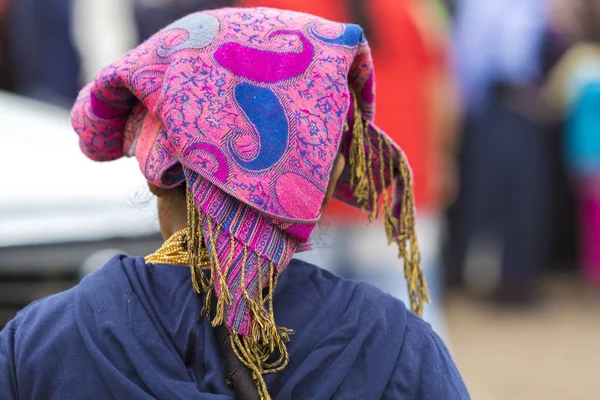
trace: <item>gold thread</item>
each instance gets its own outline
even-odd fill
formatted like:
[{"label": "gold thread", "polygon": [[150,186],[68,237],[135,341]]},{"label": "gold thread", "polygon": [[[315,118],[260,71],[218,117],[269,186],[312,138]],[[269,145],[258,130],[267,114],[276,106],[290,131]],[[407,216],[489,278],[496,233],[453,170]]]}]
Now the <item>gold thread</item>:
[{"label": "gold thread", "polygon": [[421,259],[419,248],[417,240],[415,218],[415,208],[413,190],[413,184],[410,169],[404,156],[398,151],[399,168],[404,184],[404,191],[402,201],[401,230],[397,240],[399,247],[400,254],[404,260],[404,272],[409,294],[410,304],[411,310],[417,314],[422,315],[424,303],[430,302],[430,297],[426,281],[423,273],[420,267]]},{"label": "gold thread", "polygon": [[[373,144],[370,137],[368,121],[364,121],[358,103],[356,95],[353,91],[354,111],[354,123],[349,151],[350,181],[354,196],[363,211],[371,205],[369,217],[370,222],[379,216],[380,211],[384,211],[384,224],[389,244],[396,240],[398,247],[398,257],[404,261],[404,274],[408,286],[411,310],[421,316],[424,303],[430,301],[427,285],[422,271],[420,267],[421,258],[417,240],[415,218],[415,208],[412,177],[409,167],[403,154],[394,148],[388,138],[378,135],[377,149],[379,160],[379,174],[380,188],[375,183],[373,168]],[[398,173],[404,187],[400,196],[401,212],[398,219],[393,214],[393,205],[392,196],[388,191],[388,187],[396,191],[394,157],[398,159]],[[385,163],[388,163],[390,181],[386,183],[385,170]],[[383,200],[380,206],[378,194],[379,189],[383,190]],[[387,148],[387,161],[384,153],[384,143]]]},{"label": "gold thread", "polygon": [[367,163],[365,153],[364,136],[362,120],[362,115],[360,111],[357,99],[356,94],[352,92],[354,108],[354,121],[352,129],[352,136],[350,145],[349,162],[351,174],[350,175],[350,183],[358,203],[364,212],[369,200],[369,184],[366,171],[366,165]]},{"label": "gold thread", "polygon": [[[394,184],[386,185],[385,174],[385,162],[383,146],[385,140],[391,146],[381,135],[377,135],[378,143],[379,171],[379,178],[383,193],[383,202],[382,206],[384,211],[384,225],[389,246],[393,242],[395,225],[394,222],[398,223],[392,215],[392,202],[388,187],[392,188]],[[388,158],[392,159],[391,154],[389,151],[390,157]],[[394,174],[390,171],[390,175]]]},{"label": "gold thread", "polygon": [[[215,314],[212,319],[213,326],[223,323],[225,306],[232,303],[232,296],[226,281],[230,269],[235,257],[235,237],[230,235],[230,249],[225,266],[220,263],[216,245],[216,241],[224,231],[223,226],[204,215],[210,247],[205,245],[201,227],[202,219],[196,207],[194,197],[188,187],[187,199],[188,227],[169,238],[158,251],[146,258],[147,262],[189,265],[192,272],[192,284],[196,293],[204,293],[206,300],[201,314],[211,319],[211,301],[216,285],[220,285]],[[257,263],[269,262],[268,293],[266,299],[264,293],[265,289],[259,267],[258,275],[260,294],[258,301],[251,298],[246,287],[246,279],[249,248],[244,244],[242,262],[242,288],[245,299],[248,303],[252,317],[251,336],[242,336],[235,332],[231,332],[231,343],[237,357],[252,373],[261,400],[271,400],[263,375],[283,370],[289,362],[289,355],[286,345],[293,331],[276,325],[274,316],[273,301],[274,289],[277,283],[277,269],[274,261],[256,253]],[[280,353],[273,363],[267,362],[275,352]],[[212,269],[210,275],[203,272],[208,268]]]},{"label": "gold thread", "polygon": [[[369,132],[368,121],[364,121],[363,124],[364,124],[363,133],[365,135],[364,140],[366,142],[367,154],[366,156],[368,161],[365,164],[367,172],[368,186],[370,192],[371,198],[371,211],[369,215],[369,222],[371,222],[378,217],[378,191],[374,180],[372,160],[372,144],[368,132]],[[362,115],[360,120],[362,121]]]},{"label": "gold thread", "polygon": [[186,228],[174,234],[166,240],[160,248],[154,253],[145,257],[145,261],[148,263],[161,264],[167,264],[189,266],[190,264],[190,259],[189,254],[183,245],[186,236],[188,232]]},{"label": "gold thread", "polygon": [[[393,214],[393,197],[396,191],[396,185],[397,185],[394,174],[394,150],[390,140],[379,135],[386,146],[389,164],[388,163],[389,175],[389,183],[384,186],[389,186],[391,193],[389,197],[390,204],[389,209],[385,214],[385,219],[384,223],[388,240],[388,246],[394,241],[394,233],[398,225],[398,219]],[[383,157],[379,162],[383,162]]]},{"label": "gold thread", "polygon": [[212,321],[212,326],[217,326],[222,323],[223,319],[225,306],[231,304],[233,300],[225,279],[218,257],[216,246],[215,237],[219,237],[223,228],[217,224],[215,229],[210,218],[209,217],[207,220],[208,229],[211,233],[209,239],[211,243],[211,253],[213,265],[212,271],[213,281],[212,289],[215,290],[215,275],[218,281],[220,292],[218,296],[215,316]]}]

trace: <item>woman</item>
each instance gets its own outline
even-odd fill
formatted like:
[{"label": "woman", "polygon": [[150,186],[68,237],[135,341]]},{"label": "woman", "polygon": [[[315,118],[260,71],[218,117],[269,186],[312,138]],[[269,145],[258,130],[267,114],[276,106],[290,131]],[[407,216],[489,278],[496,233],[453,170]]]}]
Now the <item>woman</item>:
[{"label": "woman", "polygon": [[540,276],[547,264],[550,207],[549,196],[550,169],[547,137],[539,123],[539,83],[543,76],[541,51],[548,20],[546,0],[513,1],[507,0],[495,0],[483,2],[476,0],[461,0],[456,2],[456,14],[453,32],[453,45],[460,89],[464,103],[466,118],[460,156],[460,195],[450,213],[447,253],[449,281],[459,284],[465,283],[469,290],[501,306],[519,308],[536,304],[539,298]]},{"label": "woman", "polygon": [[572,20],[557,21],[557,26],[573,43],[552,70],[546,83],[544,97],[549,115],[565,120],[565,157],[577,202],[579,234],[579,248],[583,275],[591,287],[600,287],[600,249],[598,245],[600,237],[600,141],[597,133],[600,123],[598,104],[600,97],[600,30],[597,25],[600,18],[600,7],[597,2],[589,0],[582,0],[569,3],[563,14],[555,16],[556,19],[571,16]]},{"label": "woman", "polygon": [[[427,324],[406,310],[403,304],[371,287],[332,276],[311,265],[291,260],[294,253],[309,249],[309,237],[327,200],[333,195],[384,216],[389,239],[397,241],[406,269],[412,309],[418,313],[429,296],[419,267],[410,172],[402,152],[372,124],[374,78],[369,48],[360,27],[329,22],[309,15],[270,9],[224,9],[190,15],[172,24],[104,70],[92,84],[84,88],[73,110],[73,123],[85,155],[102,162],[134,154],[153,193],[158,196],[161,231],[165,238],[164,246],[146,259],[118,256],[75,288],[37,303],[24,310],[2,332],[0,376],[8,398],[209,398],[312,399],[345,398],[376,399],[466,399],[467,391],[444,345]],[[383,188],[392,183],[397,192],[395,203]]]}]

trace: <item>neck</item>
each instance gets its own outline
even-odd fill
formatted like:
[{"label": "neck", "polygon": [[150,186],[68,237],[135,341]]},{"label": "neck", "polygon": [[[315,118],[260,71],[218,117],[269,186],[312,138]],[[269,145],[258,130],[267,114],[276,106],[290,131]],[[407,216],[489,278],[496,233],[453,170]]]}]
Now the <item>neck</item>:
[{"label": "neck", "polygon": [[187,228],[187,221],[186,219],[184,220],[180,220],[172,221],[166,226],[161,226],[161,234],[165,241],[166,240],[167,240],[176,233],[186,228]]}]

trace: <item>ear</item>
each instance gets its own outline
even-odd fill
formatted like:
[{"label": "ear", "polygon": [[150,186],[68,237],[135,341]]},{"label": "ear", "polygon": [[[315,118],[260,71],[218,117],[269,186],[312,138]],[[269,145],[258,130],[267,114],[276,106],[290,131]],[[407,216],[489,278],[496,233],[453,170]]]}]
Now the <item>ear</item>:
[{"label": "ear", "polygon": [[324,200],[322,204],[322,210],[329,202],[334,194],[337,183],[345,168],[346,164],[346,158],[342,153],[338,153],[334,163],[330,177],[329,183],[327,188]]},{"label": "ear", "polygon": [[336,158],[332,172],[330,182],[333,181],[333,189],[335,189],[335,187],[346,166],[346,157],[341,153],[339,153]]},{"label": "ear", "polygon": [[163,188],[161,188],[153,184],[149,183],[148,184],[149,189],[155,196],[160,197],[161,197],[165,196],[168,190]]}]

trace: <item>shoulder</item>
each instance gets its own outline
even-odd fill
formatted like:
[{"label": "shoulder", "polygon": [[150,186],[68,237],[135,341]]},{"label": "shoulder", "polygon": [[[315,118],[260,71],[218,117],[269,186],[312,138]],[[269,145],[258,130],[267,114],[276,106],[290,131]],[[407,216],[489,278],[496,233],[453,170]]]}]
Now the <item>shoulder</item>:
[{"label": "shoulder", "polygon": [[101,269],[82,280],[79,284],[68,290],[34,302],[19,312],[0,333],[0,386],[5,387],[5,380],[10,383],[14,397],[27,398],[45,397],[50,392],[61,398],[72,398],[73,390],[89,391],[86,387],[102,387],[102,383],[90,375],[74,375],[66,373],[57,376],[56,371],[70,371],[76,368],[89,369],[93,364],[88,351],[89,342],[85,337],[88,325],[97,327],[110,322],[110,314],[118,316],[123,314],[123,302],[118,293],[127,293],[128,282],[122,278],[128,274],[136,273],[136,264],[143,260],[121,256],[113,258]]},{"label": "shoulder", "polygon": [[385,398],[407,398],[417,400],[469,400],[470,396],[462,378],[447,348],[440,337],[433,331],[430,325],[416,315],[409,313],[403,346],[396,363],[394,371],[385,392]]},{"label": "shoulder", "polygon": [[318,306],[323,309],[330,309],[333,319],[345,315],[342,311],[351,309],[355,313],[360,314],[363,324],[377,319],[388,318],[402,328],[406,321],[407,311],[403,302],[385,293],[371,285],[364,283],[342,278],[311,264],[297,260],[293,260],[280,277],[276,292],[276,301],[284,304],[283,309],[287,306],[297,308]]},{"label": "shoulder", "polygon": [[62,333],[70,330],[73,326],[72,309],[74,296],[77,289],[76,287],[65,291],[39,300],[32,303],[19,312],[15,318],[7,325],[6,329],[11,329],[15,338],[15,344],[22,344],[27,347],[31,346],[33,352],[53,340]]},{"label": "shoulder", "polygon": [[[12,398],[33,398],[42,392],[42,387],[51,377],[50,371],[59,366],[61,359],[69,354],[74,347],[78,336],[77,326],[73,317],[73,302],[74,288],[35,302],[24,309],[0,332],[0,386],[12,389]],[[28,381],[21,380],[23,376],[36,378]]]},{"label": "shoulder", "polygon": [[[115,291],[115,287],[121,284],[119,276],[125,273],[120,258],[115,256],[104,267],[86,278],[76,286],[68,290],[42,299],[32,303],[19,312],[15,318],[11,321],[2,332],[3,337],[10,334],[14,338],[15,354],[16,359],[35,361],[36,357],[44,358],[43,353],[56,349],[65,344],[72,343],[73,338],[78,335],[76,311],[78,301],[82,296],[93,298],[98,302],[104,301],[110,293]],[[20,349],[27,349],[26,354],[20,353]]]},{"label": "shoulder", "polygon": [[[281,277],[276,294],[276,309],[282,325],[292,328],[297,332],[290,343],[290,355],[292,359],[306,357],[303,351],[310,348],[313,360],[318,360],[321,374],[328,377],[328,384],[321,384],[317,392],[310,392],[312,398],[329,397],[334,393],[341,395],[352,393],[360,398],[410,399],[421,400],[464,400],[469,398],[461,378],[443,342],[432,330],[430,325],[419,317],[407,310],[403,302],[370,285],[341,278],[310,264],[293,260]],[[301,365],[294,373],[296,378],[302,376],[303,370]],[[369,381],[368,388],[360,382]],[[308,366],[306,371],[313,371],[313,366]]]}]

